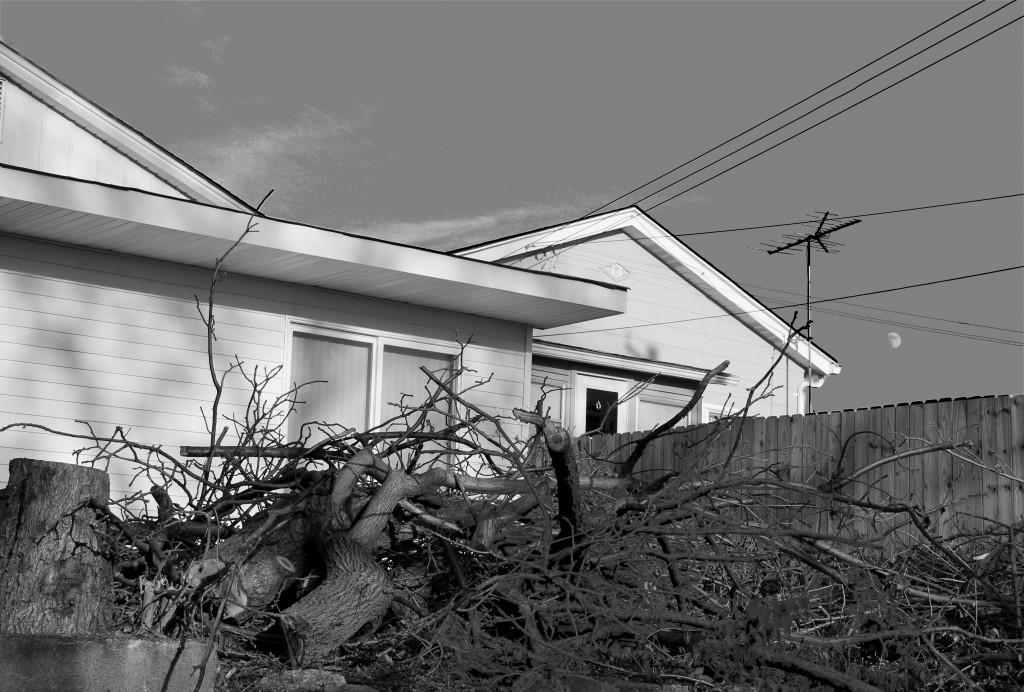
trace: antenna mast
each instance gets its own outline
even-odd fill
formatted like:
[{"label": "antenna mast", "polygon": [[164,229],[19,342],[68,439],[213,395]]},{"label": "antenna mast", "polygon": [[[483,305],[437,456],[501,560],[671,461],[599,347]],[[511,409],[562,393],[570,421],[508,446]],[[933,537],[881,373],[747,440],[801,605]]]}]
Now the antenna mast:
[{"label": "antenna mast", "polygon": [[813,411],[811,404],[812,388],[811,354],[810,350],[813,343],[811,326],[812,322],[810,307],[810,275],[812,242],[816,244],[815,250],[835,255],[843,244],[829,239],[830,234],[847,227],[860,223],[861,219],[852,219],[826,229],[825,223],[831,212],[825,211],[822,215],[815,232],[809,235],[781,234],[784,239],[789,242],[781,241],[771,244],[761,243],[766,247],[768,255],[777,254],[793,254],[793,249],[800,245],[805,245],[806,261],[806,301],[805,305],[806,321],[805,327],[808,344],[808,356],[805,374],[807,385],[807,404],[805,414]]}]

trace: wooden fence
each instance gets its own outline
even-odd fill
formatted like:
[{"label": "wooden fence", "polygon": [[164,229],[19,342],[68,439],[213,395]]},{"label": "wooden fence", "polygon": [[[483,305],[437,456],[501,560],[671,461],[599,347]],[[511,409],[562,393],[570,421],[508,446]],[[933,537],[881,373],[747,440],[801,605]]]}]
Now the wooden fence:
[{"label": "wooden fence", "polygon": [[[1024,519],[1024,440],[1024,395],[947,399],[807,415],[737,419],[679,429],[650,445],[634,471],[644,480],[653,480],[673,471],[707,477],[737,443],[730,470],[762,471],[782,479],[818,486],[832,479],[842,458],[842,476],[847,477],[885,457],[945,442],[970,441],[971,447],[955,455],[945,450],[909,457],[870,471],[842,489],[844,493],[882,504],[893,502],[917,505],[925,510],[932,531],[947,539],[963,531],[1001,530]],[[823,530],[830,529],[827,497],[783,490],[781,494],[800,522]],[[915,539],[906,516],[880,525],[880,514],[862,511],[856,531],[860,536],[890,539],[901,545]],[[629,443],[645,433],[626,433],[581,439],[581,451],[597,459],[623,459],[633,448]]]}]

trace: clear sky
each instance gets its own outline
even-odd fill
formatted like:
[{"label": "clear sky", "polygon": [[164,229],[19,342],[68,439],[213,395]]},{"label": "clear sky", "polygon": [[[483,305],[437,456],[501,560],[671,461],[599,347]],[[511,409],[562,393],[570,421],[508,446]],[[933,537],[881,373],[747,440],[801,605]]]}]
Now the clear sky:
[{"label": "clear sky", "polygon": [[[252,203],[275,187],[265,211],[277,216],[444,250],[583,216],[732,137],[969,7],[970,3],[929,1],[679,2],[319,2],[0,2],[0,32],[5,42]],[[802,221],[819,210],[845,217],[1024,192],[1024,53],[1019,21],[822,125],[664,204],[659,203],[1022,15],[1020,0],[792,126],[638,205],[674,234]],[[1024,271],[1016,271],[822,305],[814,315],[814,338],[844,366],[813,398],[818,411],[927,399],[1024,392]],[[812,295],[830,298],[1024,265],[1022,197],[873,217],[836,235],[842,253],[812,257]],[[805,289],[804,258],[754,250],[802,226],[685,237],[685,242],[769,306],[800,302]],[[986,2],[837,87],[665,179],[662,185],[688,174],[1007,3]],[[633,194],[608,208],[636,203],[643,194]],[[900,348],[890,346],[889,332],[901,334]]]}]

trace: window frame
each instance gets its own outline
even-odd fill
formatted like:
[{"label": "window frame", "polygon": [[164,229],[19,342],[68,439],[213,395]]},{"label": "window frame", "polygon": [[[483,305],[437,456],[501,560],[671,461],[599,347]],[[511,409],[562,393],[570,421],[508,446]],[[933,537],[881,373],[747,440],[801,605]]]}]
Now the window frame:
[{"label": "window frame", "polygon": [[[692,393],[687,393],[681,392],[676,396],[661,392],[648,393],[648,390],[644,390],[637,395],[636,412],[636,426],[640,432],[640,406],[644,402],[674,407],[677,412],[683,409],[692,398]],[[698,416],[694,415],[697,411],[695,406],[677,425],[676,428],[687,427],[695,424],[695,420]],[[662,421],[659,425],[663,423],[667,421]]]},{"label": "window frame", "polygon": [[[372,329],[313,320],[288,318],[285,334],[284,363],[283,373],[286,390],[297,384],[293,380],[293,344],[295,336],[304,334],[365,344],[370,347],[368,407],[368,429],[374,429],[386,420],[382,415],[384,374],[383,370],[384,352],[387,347],[424,351],[452,357],[454,370],[458,370],[461,365],[459,357],[462,348],[456,343],[428,337],[417,337],[384,330]],[[456,391],[461,391],[462,376],[461,372],[454,382]],[[412,393],[415,397],[420,393]]]},{"label": "window frame", "polygon": [[725,406],[712,404],[702,403],[702,423],[707,424],[711,423],[724,417],[727,413]]},{"label": "window frame", "polygon": [[[580,429],[586,427],[586,395],[588,389],[599,389],[606,383],[603,391],[614,391],[617,395],[619,401],[630,392],[632,385],[631,381],[627,378],[595,373],[588,371],[578,371],[574,369],[572,375],[572,389],[570,394],[572,398],[572,417],[571,426],[563,424],[575,436],[583,435],[587,431]],[[620,404],[616,420],[618,429],[613,434],[620,434],[629,431],[635,420],[635,402],[631,399]]]},{"label": "window frame", "polygon": [[531,411],[536,407],[537,399],[534,395],[534,387],[548,386],[550,392],[559,391],[558,407],[551,406],[548,399],[545,399],[545,404],[551,407],[550,420],[559,427],[566,427],[567,399],[572,396],[572,390],[569,384],[570,377],[565,377],[544,373],[537,374],[531,370],[528,406]]}]

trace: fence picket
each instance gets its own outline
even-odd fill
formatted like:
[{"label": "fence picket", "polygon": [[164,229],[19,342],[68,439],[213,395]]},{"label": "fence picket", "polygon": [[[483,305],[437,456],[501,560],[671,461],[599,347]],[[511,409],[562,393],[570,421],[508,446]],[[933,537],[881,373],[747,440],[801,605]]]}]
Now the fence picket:
[{"label": "fence picket", "polygon": [[[991,521],[1010,523],[1024,520],[1024,484],[997,476],[996,469],[1018,478],[1024,477],[1024,394],[1012,396],[947,399],[817,414],[749,418],[740,425],[738,421],[717,422],[681,428],[649,446],[635,472],[645,481],[673,472],[714,477],[739,434],[740,440],[728,471],[751,471],[775,478],[818,486],[837,474],[846,477],[897,451],[905,452],[942,441],[970,441],[983,466],[969,465],[943,451],[907,458],[866,474],[844,488],[842,492],[880,504],[905,503],[922,507],[935,534],[946,538],[961,529],[985,529]],[[852,531],[873,540],[886,531],[888,548],[913,542],[917,531],[902,517],[895,517],[897,531],[875,520],[875,512],[860,512],[852,527],[840,527],[836,518],[827,515],[828,501],[790,489],[780,492],[767,488],[756,491],[754,514],[763,518],[786,507],[789,518],[822,531]],[[579,442],[584,453],[598,458],[642,437],[643,433],[598,436]],[[630,446],[620,454],[629,455]]]},{"label": "fence picket", "polygon": [[[1017,395],[1012,397],[1010,408],[1011,410],[1009,425],[1010,431],[1010,448],[1008,461],[1012,475],[1019,479],[1024,477],[1024,395]],[[1019,521],[1024,511],[1024,483],[1015,481],[1011,483],[1012,488],[1011,503],[1013,522]]]},{"label": "fence picket", "polygon": [[[893,494],[895,503],[914,504],[913,470],[915,459],[900,459],[891,466],[894,475]],[[907,451],[910,447],[907,441],[911,428],[911,405],[903,404],[894,407],[893,442],[899,451]],[[910,521],[906,515],[901,515],[897,521],[897,527],[891,539],[894,545],[906,544],[911,540]]]},{"label": "fence picket", "polygon": [[[1009,469],[1011,442],[1010,431],[1011,399],[1007,396],[999,396],[987,400],[985,410],[986,416],[983,425],[989,440],[989,455],[985,461],[987,466],[1001,473],[1013,472]],[[993,472],[985,487],[986,491],[996,497],[997,509],[996,520],[1004,524],[1013,523],[1012,481]]]},{"label": "fence picket", "polygon": [[[956,494],[964,498],[963,509],[966,519],[962,525],[967,529],[981,530],[987,527],[986,517],[996,518],[998,514],[998,498],[990,496],[985,487],[988,474],[983,469],[960,458],[952,457],[953,468],[960,467],[964,481],[953,480]],[[990,444],[983,429],[986,406],[981,396],[963,400],[965,422],[964,431],[959,435],[954,434],[953,441],[967,440],[972,442],[972,449],[965,452],[964,457],[975,456],[982,464],[989,466],[987,460],[990,455]]]}]

